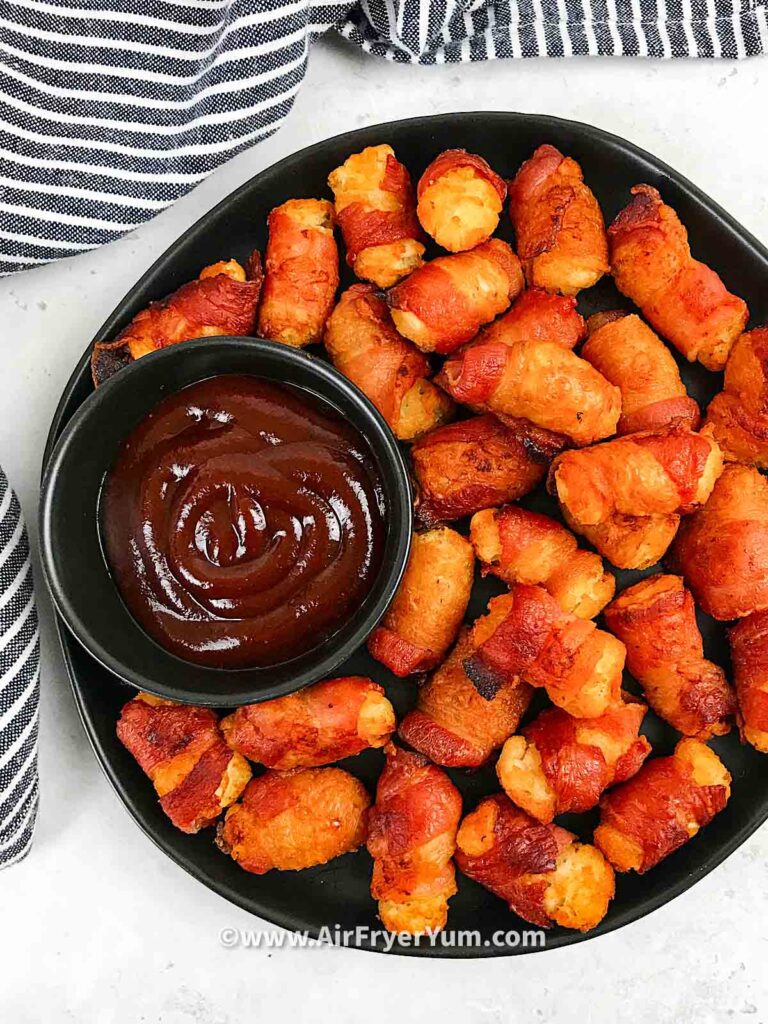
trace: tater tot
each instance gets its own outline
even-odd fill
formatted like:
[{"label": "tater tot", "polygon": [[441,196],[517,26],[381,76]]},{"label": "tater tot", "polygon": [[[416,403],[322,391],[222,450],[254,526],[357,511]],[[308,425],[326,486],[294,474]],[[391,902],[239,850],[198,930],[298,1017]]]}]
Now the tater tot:
[{"label": "tater tot", "polygon": [[482,509],[520,498],[534,488],[543,479],[550,456],[536,446],[536,440],[503,424],[491,414],[443,426],[429,433],[413,446],[411,455],[417,487],[416,517],[425,526],[433,526],[441,521],[458,519]]},{"label": "tater tot", "polygon": [[505,682],[522,679],[534,687],[544,687],[553,703],[575,717],[596,718],[619,701],[626,652],[623,644],[614,636],[596,628],[595,623],[563,612],[555,600],[540,586],[514,584],[508,593],[489,600],[487,614],[474,622],[470,634],[473,652],[464,662],[465,670],[483,696],[490,699]]},{"label": "tater tot", "polygon": [[456,862],[462,872],[508,903],[510,910],[525,920],[540,927],[547,928],[554,924],[584,932],[593,928],[604,918],[615,891],[614,872],[598,849],[592,846],[580,843],[575,835],[558,826],[539,823],[511,803],[505,795],[499,794],[487,797],[462,821],[457,835]]},{"label": "tater tot", "polygon": [[686,230],[673,209],[664,203],[658,191],[649,185],[637,185],[632,190],[632,198],[610,226],[611,268],[617,288],[635,303],[652,326],[690,361],[700,361],[708,370],[722,370],[732,347],[747,323],[748,311],[745,301],[729,293],[716,272],[692,257]]},{"label": "tater tot", "polygon": [[624,781],[637,772],[651,750],[649,742],[638,733],[647,709],[642,702],[626,699],[608,708],[602,716],[590,719],[573,718],[560,708],[546,709],[518,735],[507,740],[495,768],[502,787],[513,802],[539,821],[547,823],[560,813],[582,813],[596,806],[604,789]]},{"label": "tater tot", "polygon": [[711,439],[684,429],[673,429],[663,433],[639,433],[608,441],[577,451],[566,452],[556,458],[550,469],[549,486],[558,499],[565,519],[571,529],[587,538],[606,559],[619,568],[647,568],[663,556],[673,539],[680,523],[680,516],[691,512],[707,500],[723,468],[721,451]]},{"label": "tater tot", "polygon": [[601,802],[600,824],[595,831],[594,842],[617,871],[636,871],[641,874],[651,869],[693,837],[725,807],[730,796],[731,776],[714,751],[698,740],[686,738],[679,741],[672,756],[655,758],[647,762],[636,775],[604,796]]},{"label": "tater tot", "polygon": [[579,354],[621,391],[622,411],[617,427],[617,434],[627,434],[647,430],[661,430],[674,425],[696,430],[701,413],[696,402],[688,396],[674,358],[659,337],[637,316],[618,313],[607,319],[605,314],[598,314],[589,321],[590,335]]},{"label": "tater tot", "polygon": [[586,619],[594,618],[611,599],[615,590],[615,578],[605,570],[600,555],[579,549],[574,535],[554,519],[516,506],[508,505],[501,508],[484,510],[471,517],[470,540],[485,573],[492,573],[508,583],[541,584],[555,599],[564,611]]},{"label": "tater tot", "polygon": [[246,788],[241,801],[230,808],[217,831],[217,845],[247,871],[260,875],[272,870],[300,870],[320,864],[358,848],[366,839],[367,813],[371,800],[363,783],[338,767],[296,769],[286,772],[269,771],[253,780]]},{"label": "tater tot", "polygon": [[768,327],[761,327],[742,334],[731,350],[725,369],[724,389],[714,397],[707,410],[703,433],[713,436],[721,447],[725,459],[768,470],[768,404],[765,399],[768,394]]},{"label": "tater tot", "polygon": [[667,564],[671,570],[682,574],[696,601],[703,611],[720,621],[728,621],[768,609],[768,479],[757,470],[737,464],[728,464],[716,482],[706,503],[683,522],[668,557]]},{"label": "tater tot", "polygon": [[733,676],[738,702],[738,722],[742,740],[749,743],[762,753],[768,753],[768,612],[761,611],[741,619],[729,632]]},{"label": "tater tot", "polygon": [[581,168],[577,162],[550,145],[541,145],[522,166],[509,186],[510,214],[515,231],[518,250],[529,286],[570,295],[592,286],[608,271],[608,246],[603,217],[594,195],[584,182]]},{"label": "tater tot", "polygon": [[452,859],[462,806],[461,796],[446,774],[420,754],[403,750],[391,744],[386,748],[387,763],[378,781],[375,803],[370,815],[368,849],[374,861],[370,895],[378,902],[379,917],[388,931],[418,934],[443,928],[447,921],[448,901],[456,892],[455,873]]},{"label": "tater tot", "polygon": [[280,698],[238,708],[221,722],[222,732],[230,748],[251,760],[279,770],[321,766],[385,744],[396,727],[394,711],[381,686],[366,677],[350,676],[326,680]]},{"label": "tater tot", "polygon": [[643,688],[646,699],[656,713],[681,733],[703,740],[729,732],[735,707],[734,696],[722,668],[704,657],[703,639],[696,620],[694,603],[680,576],[655,574],[625,589],[604,611],[607,628],[620,638],[627,648],[627,668]]},{"label": "tater tot", "polygon": [[173,293],[141,310],[113,340],[95,342],[91,356],[91,372],[94,383],[97,387],[119,370],[133,361],[159,349],[191,339],[231,335],[252,335],[255,329],[257,308],[263,279],[260,253],[254,250],[245,268],[235,260],[221,261],[203,268],[196,280],[185,283]]},{"label": "tater tot", "polygon": [[463,661],[473,653],[467,630],[463,630],[456,645],[448,657],[419,688],[417,706],[405,716],[398,730],[401,738],[412,747],[424,754],[435,763],[450,767],[478,767],[486,762],[494,751],[515,731],[530,702],[532,690],[527,684],[515,681],[503,684],[489,701],[481,696],[465,672]]},{"label": "tater tot", "polygon": [[273,209],[268,216],[269,236],[265,257],[266,271],[258,320],[258,333],[262,337],[297,348],[321,341],[326,321],[331,312],[339,280],[338,252],[334,236],[334,217],[332,204],[326,200],[308,199],[293,199]]},{"label": "tater tot", "polygon": [[496,229],[507,193],[506,183],[483,158],[462,149],[451,149],[443,152],[427,167],[417,186],[417,214],[422,227],[439,245],[451,252],[465,251],[487,241]]},{"label": "tater tot", "polygon": [[437,378],[438,383],[458,402],[468,404],[475,409],[518,420],[526,420],[540,428],[569,438],[580,446],[614,434],[621,411],[621,393],[588,363],[556,342],[529,339],[512,345],[495,342],[470,345],[447,360]]},{"label": "tater tot", "polygon": [[221,732],[217,715],[209,708],[178,704],[142,693],[123,706],[116,730],[119,740],[133,756],[153,784],[163,810],[175,826],[185,833],[195,833],[215,822],[224,808],[237,799],[251,777],[251,768],[242,756],[228,747]]},{"label": "tater tot", "polygon": [[523,276],[519,261],[508,244],[494,238],[469,251],[437,258],[425,264],[388,292],[388,301],[395,325],[400,333],[426,352],[449,353],[475,336],[481,326],[489,322],[506,309],[523,288]]},{"label": "tater tot", "polygon": [[520,341],[540,341],[551,342],[571,350],[585,337],[586,325],[584,319],[577,311],[577,302],[574,297],[553,294],[539,288],[528,288],[515,301],[509,310],[480,332],[476,343],[491,342],[500,342],[507,345],[513,345]]},{"label": "tater tot", "polygon": [[345,242],[347,263],[358,277],[371,282],[380,288],[388,288],[421,265],[424,251],[410,176],[406,168],[398,161],[390,145],[380,145],[367,148],[351,156],[330,174],[328,183],[334,194],[336,217]]},{"label": "tater tot", "polygon": [[471,545],[464,537],[448,527],[439,527],[413,536],[411,551],[402,582],[382,622],[369,637],[368,648],[371,654],[398,676],[431,669],[439,663],[455,639],[466,612],[473,581],[474,557]]},{"label": "tater tot", "polygon": [[392,323],[386,303],[371,285],[357,284],[344,291],[327,323],[324,338],[325,346],[336,368],[356,384],[371,400],[400,440],[411,441],[424,434],[449,418],[454,407],[449,397],[429,380],[431,370],[427,357],[416,349],[399,334]]}]

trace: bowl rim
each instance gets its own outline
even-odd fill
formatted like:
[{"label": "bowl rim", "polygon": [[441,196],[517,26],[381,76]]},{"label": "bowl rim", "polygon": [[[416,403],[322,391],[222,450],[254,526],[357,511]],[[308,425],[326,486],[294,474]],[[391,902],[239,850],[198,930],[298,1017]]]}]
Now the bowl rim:
[{"label": "bowl rim", "polygon": [[[358,387],[326,361],[304,351],[256,337],[218,336],[186,341],[151,353],[119,370],[86,397],[59,434],[44,463],[38,515],[40,558],[44,579],[55,608],[70,633],[87,652],[122,681],[161,698],[203,706],[232,707],[264,701],[292,693],[329,675],[361,646],[384,615],[403,576],[411,546],[413,497],[409,473],[395,436],[375,406]],[[189,662],[168,651],[142,628],[123,604],[125,611],[159,662],[169,658],[198,677],[211,680],[205,688],[187,691],[164,681],[159,670],[154,676],[135,669],[113,653],[72,597],[74,580],[60,566],[54,528],[54,512],[68,456],[83,431],[87,431],[121,395],[126,387],[138,387],[142,376],[159,364],[194,359],[195,351],[225,361],[228,355],[250,353],[255,364],[252,371],[222,369],[215,373],[205,372],[184,387],[214,376],[238,373],[258,377],[258,358],[267,356],[307,373],[320,384],[315,398],[332,406],[362,436],[379,467],[382,488],[388,504],[387,531],[382,565],[372,587],[379,592],[353,629],[339,641],[334,634],[317,649],[319,655],[313,659],[311,650],[296,659],[302,665],[294,672],[284,668],[285,679],[270,683],[267,676],[278,667],[217,668]],[[245,680],[253,675],[253,684],[234,692],[226,687],[227,679]],[[351,405],[360,417],[360,423],[345,413],[333,396]],[[102,547],[101,566],[120,596]],[[311,389],[284,376],[281,382],[312,394]],[[387,486],[386,473],[390,472],[395,486]],[[166,394],[175,394],[182,388],[172,388]],[[158,398],[144,416],[163,398]]]}]

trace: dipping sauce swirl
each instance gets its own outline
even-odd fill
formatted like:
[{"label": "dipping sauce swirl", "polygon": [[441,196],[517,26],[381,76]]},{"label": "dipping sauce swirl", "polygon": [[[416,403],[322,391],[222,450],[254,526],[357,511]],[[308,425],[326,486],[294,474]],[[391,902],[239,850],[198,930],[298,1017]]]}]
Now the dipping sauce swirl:
[{"label": "dipping sauce swirl", "polygon": [[313,649],[336,632],[363,601],[380,568],[384,537],[384,498],[373,458],[360,434],[313,395],[252,376],[224,375],[195,384],[163,400],[125,440],[104,486],[101,509],[104,544],[113,577],[131,614],[155,640],[175,655],[196,664],[234,668],[276,665]]}]

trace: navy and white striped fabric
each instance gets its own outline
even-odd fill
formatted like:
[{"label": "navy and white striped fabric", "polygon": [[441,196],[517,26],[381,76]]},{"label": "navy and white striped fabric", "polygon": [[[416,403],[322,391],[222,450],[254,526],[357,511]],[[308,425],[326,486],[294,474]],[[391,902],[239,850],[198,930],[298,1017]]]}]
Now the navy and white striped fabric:
[{"label": "navy and white striped fabric", "polygon": [[5,476],[0,469],[0,868],[20,860],[29,851],[38,805],[37,745],[39,705],[39,637],[27,536],[18,501]]},{"label": "navy and white striped fabric", "polygon": [[160,211],[236,153],[275,132],[288,113],[305,74],[308,49],[312,40],[332,27],[365,51],[395,61],[429,64],[515,57],[590,55],[673,57],[744,57],[768,51],[768,0],[362,0],[358,3],[309,0],[0,0],[0,275],[32,267],[112,241]]}]

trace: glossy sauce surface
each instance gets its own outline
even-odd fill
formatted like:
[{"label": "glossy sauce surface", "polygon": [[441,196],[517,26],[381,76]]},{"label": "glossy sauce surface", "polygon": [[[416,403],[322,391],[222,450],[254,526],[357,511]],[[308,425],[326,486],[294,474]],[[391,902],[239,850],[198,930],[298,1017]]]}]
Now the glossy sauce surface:
[{"label": "glossy sauce surface", "polygon": [[163,647],[185,660],[211,666],[237,668],[275,665],[313,649],[336,632],[362,603],[380,568],[384,538],[384,499],[371,453],[357,431],[311,394],[250,376],[228,374],[197,383],[163,400],[127,438],[105,483],[101,507],[104,544],[112,574],[131,614]]}]

